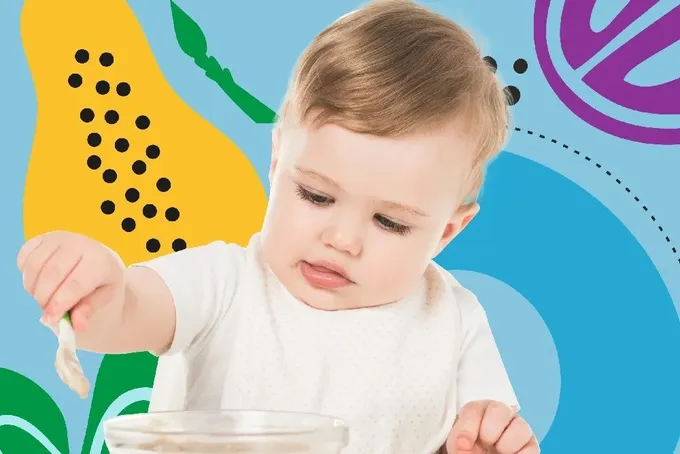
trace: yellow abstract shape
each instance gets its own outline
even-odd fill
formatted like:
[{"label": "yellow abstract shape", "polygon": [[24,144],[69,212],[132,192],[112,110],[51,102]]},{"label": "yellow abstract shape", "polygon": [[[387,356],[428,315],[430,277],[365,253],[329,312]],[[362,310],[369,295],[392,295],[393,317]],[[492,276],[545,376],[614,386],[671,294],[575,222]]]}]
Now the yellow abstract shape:
[{"label": "yellow abstract shape", "polygon": [[26,180],[24,198],[24,229],[27,238],[52,230],[66,230],[83,233],[100,241],[117,251],[128,264],[170,252],[220,239],[244,245],[261,224],[266,204],[266,194],[256,172],[244,153],[229,139],[190,108],[172,89],[159,68],[139,22],[125,0],[63,0],[57,1],[25,0],[21,18],[21,34],[37,97],[37,124]]}]

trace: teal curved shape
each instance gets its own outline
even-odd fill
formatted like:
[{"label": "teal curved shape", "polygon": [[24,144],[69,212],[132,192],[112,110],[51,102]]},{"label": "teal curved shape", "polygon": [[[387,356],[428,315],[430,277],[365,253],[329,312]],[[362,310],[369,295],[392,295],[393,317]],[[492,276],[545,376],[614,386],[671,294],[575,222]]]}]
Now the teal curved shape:
[{"label": "teal curved shape", "polygon": [[[52,454],[63,454],[52,443],[40,430],[30,423],[22,418],[9,415],[0,416],[0,426],[12,426],[23,430],[33,436],[38,441]],[[1,450],[0,454],[2,454]]]},{"label": "teal curved shape", "polygon": [[144,401],[149,401],[151,394],[151,388],[145,387],[131,390],[121,395],[112,402],[105,412],[94,436],[90,451],[90,454],[101,454],[105,443],[103,427],[103,422],[120,414],[127,407],[137,402]]}]

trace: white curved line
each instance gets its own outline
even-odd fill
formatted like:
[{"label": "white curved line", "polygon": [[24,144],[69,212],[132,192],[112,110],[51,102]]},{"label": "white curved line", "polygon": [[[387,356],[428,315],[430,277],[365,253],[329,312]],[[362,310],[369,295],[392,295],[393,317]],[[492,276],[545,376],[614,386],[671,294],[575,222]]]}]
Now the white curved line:
[{"label": "white curved line", "polygon": [[130,405],[140,401],[149,401],[151,394],[151,388],[146,387],[131,390],[121,395],[112,402],[103,415],[98,426],[94,437],[93,437],[90,454],[100,454],[104,445],[103,421],[116,416],[120,414],[124,409]]},{"label": "white curved line", "polygon": [[[23,430],[35,438],[39,442],[52,454],[62,454],[40,430],[30,423],[22,418],[9,415],[2,415],[0,418],[0,426],[12,426]],[[0,454],[2,454],[1,450]]]}]

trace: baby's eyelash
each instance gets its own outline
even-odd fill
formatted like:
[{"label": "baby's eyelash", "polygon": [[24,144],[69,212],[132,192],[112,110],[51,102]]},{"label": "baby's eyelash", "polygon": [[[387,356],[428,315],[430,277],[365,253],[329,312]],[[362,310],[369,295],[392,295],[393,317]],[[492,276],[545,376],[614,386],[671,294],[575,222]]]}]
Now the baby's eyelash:
[{"label": "baby's eyelash", "polygon": [[303,187],[297,184],[296,192],[299,198],[307,201],[315,205],[320,206],[326,206],[331,204],[335,201],[332,198],[310,191]]},{"label": "baby's eyelash", "polygon": [[398,223],[392,220],[381,215],[375,215],[374,218],[378,223],[380,227],[391,232],[396,233],[400,235],[408,235],[411,231],[411,227]]},{"label": "baby's eyelash", "polygon": [[[330,197],[313,192],[300,185],[296,185],[296,193],[299,198],[308,202],[316,206],[325,207],[333,204],[335,200]],[[403,236],[408,235],[411,231],[411,227],[398,223],[380,214],[375,214],[374,219],[380,228],[391,233],[395,233]]]}]

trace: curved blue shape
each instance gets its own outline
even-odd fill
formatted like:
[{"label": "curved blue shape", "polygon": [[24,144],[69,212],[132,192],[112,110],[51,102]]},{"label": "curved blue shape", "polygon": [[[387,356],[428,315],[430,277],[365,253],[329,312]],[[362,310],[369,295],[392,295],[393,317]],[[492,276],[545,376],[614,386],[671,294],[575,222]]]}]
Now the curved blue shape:
[{"label": "curved blue shape", "polygon": [[[577,185],[554,171],[519,156],[503,153],[490,167],[478,218],[436,260],[447,269],[466,269],[493,276],[522,293],[534,306],[548,326],[556,345],[561,369],[561,391],[558,410],[550,430],[541,445],[543,451],[552,454],[584,452],[621,453],[625,452],[670,453],[675,449],[679,433],[677,410],[680,406],[679,364],[680,322],[673,301],[651,260],[630,232],[607,208]],[[517,361],[511,356],[504,356],[506,363]]]},{"label": "curved blue shape", "polygon": [[507,370],[512,380],[513,388],[522,407],[521,415],[529,423],[538,441],[542,442],[552,425],[559,403],[561,383],[561,374],[556,346],[547,326],[532,304],[519,292],[505,283],[485,274],[464,270],[449,270],[462,285],[474,292],[486,311],[487,317]]}]

